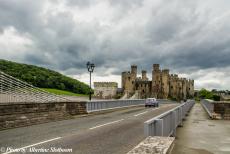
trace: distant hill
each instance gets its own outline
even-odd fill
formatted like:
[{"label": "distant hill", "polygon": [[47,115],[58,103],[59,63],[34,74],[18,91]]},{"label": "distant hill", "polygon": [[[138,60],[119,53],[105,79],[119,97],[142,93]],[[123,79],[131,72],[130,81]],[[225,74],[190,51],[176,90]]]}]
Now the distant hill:
[{"label": "distant hill", "polygon": [[88,85],[77,80],[66,76],[59,73],[55,71],[40,67],[32,65],[22,64],[14,62],[3,60],[0,59],[0,70],[14,77],[40,88],[51,88],[56,89],[69,91],[74,93],[83,94],[88,94],[90,89]]}]

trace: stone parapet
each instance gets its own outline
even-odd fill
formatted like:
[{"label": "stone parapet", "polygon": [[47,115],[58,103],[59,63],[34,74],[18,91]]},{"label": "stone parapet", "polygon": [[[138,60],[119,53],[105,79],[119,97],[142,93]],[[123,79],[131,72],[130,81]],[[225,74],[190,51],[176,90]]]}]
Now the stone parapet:
[{"label": "stone parapet", "polygon": [[129,152],[126,154],[170,154],[172,150],[174,143],[175,138],[173,137],[163,137],[157,136],[151,137],[149,136],[143,141],[139,144],[133,149]]},{"label": "stone parapet", "polygon": [[86,102],[51,102],[49,103],[1,103],[0,106],[0,130],[19,127],[26,126],[43,123],[53,121],[62,120],[72,118],[73,115],[86,114]]}]

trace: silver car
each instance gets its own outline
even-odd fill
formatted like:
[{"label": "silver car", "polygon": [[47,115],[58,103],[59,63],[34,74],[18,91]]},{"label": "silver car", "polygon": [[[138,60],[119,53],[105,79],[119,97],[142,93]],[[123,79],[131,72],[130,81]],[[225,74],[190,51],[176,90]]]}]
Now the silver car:
[{"label": "silver car", "polygon": [[159,107],[159,103],[156,98],[147,98],[145,102],[145,107]]}]

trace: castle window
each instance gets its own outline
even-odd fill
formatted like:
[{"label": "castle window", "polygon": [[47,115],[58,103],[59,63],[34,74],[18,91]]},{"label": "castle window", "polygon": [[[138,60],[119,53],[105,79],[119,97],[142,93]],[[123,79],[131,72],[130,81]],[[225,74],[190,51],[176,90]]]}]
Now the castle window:
[{"label": "castle window", "polygon": [[145,92],[144,89],[143,92]]},{"label": "castle window", "polygon": [[132,81],[132,84],[134,84],[134,81]]},{"label": "castle window", "polygon": [[173,86],[171,86],[171,89],[173,89]]},{"label": "castle window", "polygon": [[130,81],[130,77],[128,77],[129,82]]}]

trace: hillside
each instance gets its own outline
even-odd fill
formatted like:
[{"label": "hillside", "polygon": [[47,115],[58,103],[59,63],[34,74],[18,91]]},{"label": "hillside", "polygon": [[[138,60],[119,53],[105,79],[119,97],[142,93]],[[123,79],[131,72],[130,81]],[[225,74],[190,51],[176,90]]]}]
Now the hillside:
[{"label": "hillside", "polygon": [[14,62],[3,60],[0,59],[0,70],[14,77],[31,84],[37,87],[44,88],[49,88],[63,90],[69,91],[74,93],[83,94],[88,94],[89,92],[89,86],[79,81],[61,74],[57,72],[44,68],[32,65],[22,64]]}]

